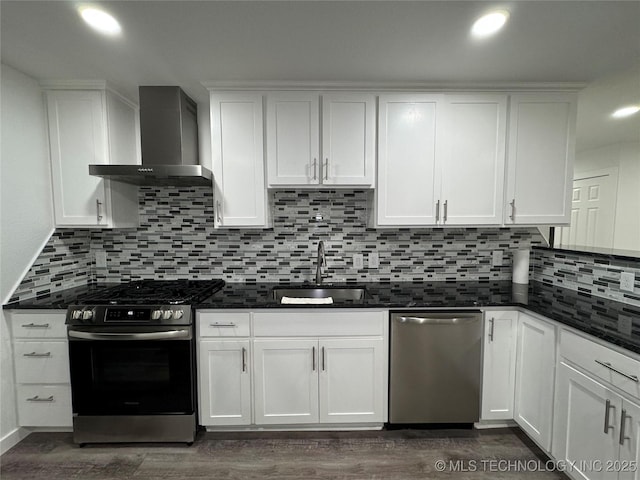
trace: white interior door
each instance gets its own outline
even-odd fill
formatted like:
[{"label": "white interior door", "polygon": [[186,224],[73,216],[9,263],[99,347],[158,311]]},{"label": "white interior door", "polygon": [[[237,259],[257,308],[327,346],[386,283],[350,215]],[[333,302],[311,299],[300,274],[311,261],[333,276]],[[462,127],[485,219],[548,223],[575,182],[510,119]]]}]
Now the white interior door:
[{"label": "white interior door", "polygon": [[613,247],[613,243],[615,223],[615,211],[617,184],[617,169],[610,169],[601,171],[590,172],[575,176],[573,181],[571,216],[571,226],[562,228],[559,240],[560,246],[583,246],[609,248]]}]

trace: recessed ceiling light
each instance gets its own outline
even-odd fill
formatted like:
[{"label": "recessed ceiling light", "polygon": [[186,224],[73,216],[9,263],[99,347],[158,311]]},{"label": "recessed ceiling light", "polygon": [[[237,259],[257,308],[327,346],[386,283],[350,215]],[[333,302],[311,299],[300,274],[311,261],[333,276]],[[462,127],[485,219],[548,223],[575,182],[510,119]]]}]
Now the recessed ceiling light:
[{"label": "recessed ceiling light", "polygon": [[509,12],[505,10],[497,10],[484,15],[474,22],[471,31],[474,36],[480,38],[489,36],[500,30],[505,24],[509,17]]},{"label": "recessed ceiling light", "polygon": [[622,118],[630,116],[640,111],[640,106],[636,105],[632,105],[628,106],[622,107],[613,112],[611,116],[614,118]]},{"label": "recessed ceiling light", "polygon": [[108,13],[95,7],[80,7],[79,12],[84,21],[97,31],[104,34],[113,36],[118,35],[121,31],[120,25],[114,17]]}]

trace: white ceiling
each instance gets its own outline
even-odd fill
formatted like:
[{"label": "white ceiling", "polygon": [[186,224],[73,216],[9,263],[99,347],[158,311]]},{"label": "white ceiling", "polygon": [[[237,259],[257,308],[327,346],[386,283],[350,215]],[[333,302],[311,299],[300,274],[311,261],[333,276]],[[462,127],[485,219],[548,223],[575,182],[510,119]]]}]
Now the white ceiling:
[{"label": "white ceiling", "polygon": [[[104,79],[118,86],[127,95],[136,100],[138,85],[178,84],[200,102],[208,101],[202,82],[239,80],[250,81],[332,81],[467,84],[530,82],[592,82],[605,77],[617,79],[630,76],[621,74],[634,70],[636,76],[622,82],[626,87],[615,87],[615,99],[604,98],[611,85],[596,90],[599,97],[589,108],[589,119],[606,119],[610,103],[640,102],[640,0],[620,1],[403,1],[138,1],[97,2],[118,18],[124,30],[121,38],[108,38],[95,34],[80,19],[75,10],[79,2],[57,1],[0,1],[0,35],[2,62],[39,79],[63,78]],[[469,35],[469,28],[479,14],[494,7],[506,7],[512,15],[504,31],[493,38],[475,42]],[[611,139],[610,135],[618,135],[617,128],[604,129],[602,122],[580,122],[579,148]],[[622,136],[638,139],[639,122]],[[610,137],[601,138],[606,129]]]}]

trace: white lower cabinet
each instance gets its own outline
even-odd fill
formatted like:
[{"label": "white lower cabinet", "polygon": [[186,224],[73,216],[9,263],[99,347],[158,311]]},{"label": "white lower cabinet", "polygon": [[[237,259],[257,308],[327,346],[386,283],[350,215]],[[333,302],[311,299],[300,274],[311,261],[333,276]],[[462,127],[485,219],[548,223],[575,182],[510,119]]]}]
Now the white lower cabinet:
[{"label": "white lower cabinet", "polygon": [[[555,402],[553,448],[552,452],[557,460],[563,462],[569,467],[566,472],[571,478],[585,480],[618,479],[640,479],[639,465],[640,457],[640,399],[637,395],[620,392],[615,385],[618,380],[638,383],[622,374],[637,377],[640,370],[640,361],[626,357],[620,362],[622,355],[576,334],[563,330],[561,334],[560,353],[561,360],[558,366],[557,392]],[[610,371],[610,381],[604,380],[597,370],[601,367],[593,360],[598,360],[616,369]]]},{"label": "white lower cabinet", "polygon": [[199,342],[200,424],[205,425],[251,425],[251,387],[250,364],[250,340],[205,340]]},{"label": "white lower cabinet", "polygon": [[555,350],[556,334],[554,325],[524,313],[520,313],[518,323],[518,334],[516,364],[516,377],[514,404],[514,419],[523,430],[546,451],[550,451],[551,445],[553,402],[555,375]]},{"label": "white lower cabinet", "polygon": [[264,311],[198,311],[199,407],[201,425],[214,427],[289,426],[309,427],[353,424],[379,428],[387,419],[388,344],[388,311],[346,311],[314,309],[310,310]]},{"label": "white lower cabinet", "polygon": [[481,420],[512,420],[514,416],[513,406],[514,402],[515,371],[516,365],[516,344],[518,315],[518,311],[487,311],[485,314],[482,395]]},{"label": "white lower cabinet", "polygon": [[305,339],[266,340],[256,339],[254,343],[255,401],[256,424],[298,424],[319,423],[318,399],[318,387],[317,340]]},{"label": "white lower cabinet", "polygon": [[16,384],[18,417],[19,425],[23,427],[72,427],[71,387],[70,382],[68,345],[66,336],[65,321],[66,312],[58,310],[16,310],[10,312],[13,343],[13,352]]}]

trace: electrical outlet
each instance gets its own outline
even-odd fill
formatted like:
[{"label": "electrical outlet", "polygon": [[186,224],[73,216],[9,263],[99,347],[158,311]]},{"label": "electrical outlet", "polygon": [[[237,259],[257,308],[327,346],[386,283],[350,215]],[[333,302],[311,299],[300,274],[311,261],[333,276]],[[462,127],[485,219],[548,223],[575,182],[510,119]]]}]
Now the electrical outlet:
[{"label": "electrical outlet", "polygon": [[379,268],[379,256],[377,252],[372,252],[368,254],[368,268],[371,269],[375,269]]},{"label": "electrical outlet", "polygon": [[632,317],[623,315],[619,315],[618,320],[617,328],[619,332],[630,337],[632,333]]},{"label": "electrical outlet", "polygon": [[634,289],[635,277],[634,273],[628,272],[622,272],[620,276],[620,289],[626,291],[633,291]]},{"label": "electrical outlet", "polygon": [[95,260],[96,268],[106,268],[107,256],[105,251],[95,251]]},{"label": "electrical outlet", "polygon": [[364,268],[364,259],[363,254],[354,254],[353,257],[353,267],[358,270],[360,270]]},{"label": "electrical outlet", "polygon": [[501,250],[494,250],[492,253],[492,266],[496,267],[504,265],[503,264],[503,251]]}]

